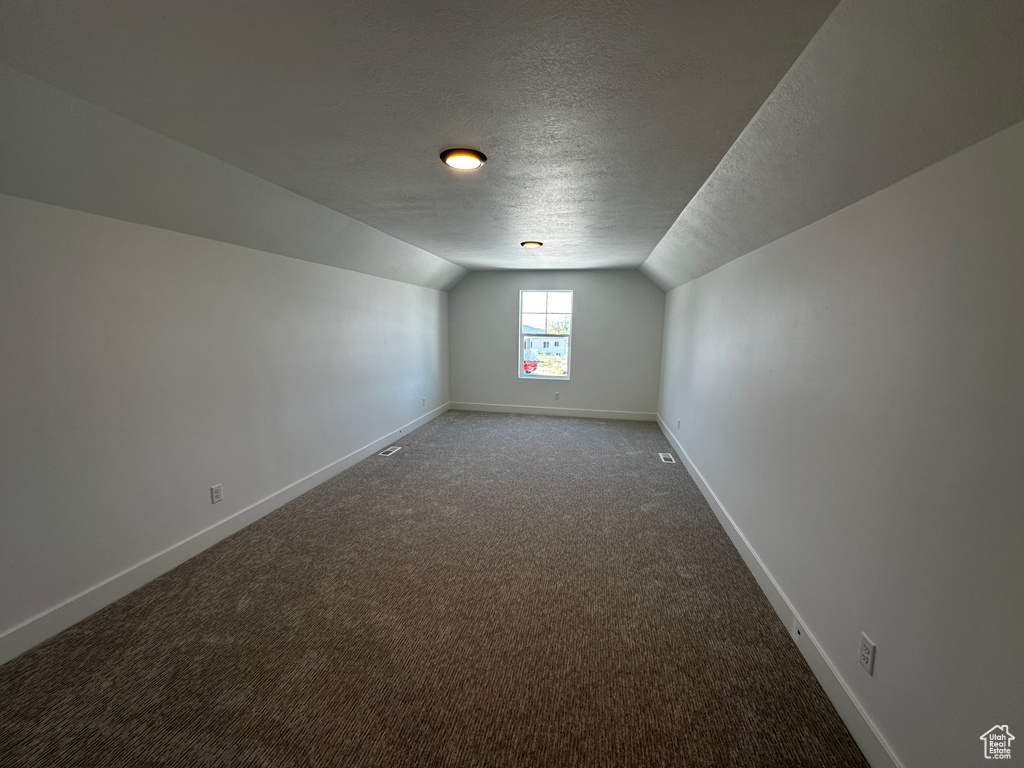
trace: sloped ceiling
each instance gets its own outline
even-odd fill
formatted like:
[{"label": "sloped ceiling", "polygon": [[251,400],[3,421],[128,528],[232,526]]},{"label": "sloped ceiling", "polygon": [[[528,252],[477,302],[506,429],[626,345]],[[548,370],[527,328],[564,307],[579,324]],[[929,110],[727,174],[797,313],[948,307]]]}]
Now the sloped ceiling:
[{"label": "sloped ceiling", "polygon": [[137,124],[4,65],[0,66],[0,193],[144,225],[164,229],[440,290],[449,290],[468,273],[464,268]]},{"label": "sloped ceiling", "polygon": [[848,0],[837,8],[645,262],[642,270],[665,289],[680,285],[836,211],[966,147],[1024,119],[1024,2],[1017,0],[987,2],[939,2],[935,0]]},{"label": "sloped ceiling", "polygon": [[[844,206],[1024,118],[1024,4],[1017,0],[845,0],[837,9],[835,0],[627,1],[467,0],[419,3],[390,0],[222,0],[216,3],[161,0],[34,1],[0,4],[0,61],[73,96],[171,139],[342,218],[323,228],[312,251],[328,249],[332,231],[350,231],[359,222],[412,246],[402,258],[423,261],[433,280],[448,284],[462,269],[638,268],[669,289]],[[460,144],[482,149],[490,159],[473,175],[449,170],[436,157],[442,149]],[[542,239],[546,247],[529,253],[517,245],[524,238]],[[326,219],[312,208],[297,219]],[[437,257],[458,267],[438,269]]]}]

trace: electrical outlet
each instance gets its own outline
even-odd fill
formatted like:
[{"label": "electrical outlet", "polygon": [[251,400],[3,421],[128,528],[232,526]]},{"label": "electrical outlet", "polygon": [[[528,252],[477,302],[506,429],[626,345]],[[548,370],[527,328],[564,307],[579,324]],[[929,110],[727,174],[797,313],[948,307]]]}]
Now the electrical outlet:
[{"label": "electrical outlet", "polygon": [[677,419],[677,429],[678,431],[681,427],[681,419]]},{"label": "electrical outlet", "polygon": [[422,399],[422,406],[426,407],[426,399],[424,396]]},{"label": "electrical outlet", "polygon": [[865,633],[861,633],[861,639],[859,657],[859,661],[862,667],[866,670],[869,675],[873,675],[873,670],[876,652],[876,646]]},{"label": "electrical outlet", "polygon": [[554,397],[555,401],[560,400],[560,394],[559,392],[555,392]]},{"label": "electrical outlet", "polygon": [[790,630],[791,631],[791,635],[795,642],[799,642],[804,636],[804,630],[798,617],[795,614],[792,619]]},{"label": "electrical outlet", "polygon": [[211,503],[215,504],[223,500],[223,489],[221,483],[216,485],[210,488],[211,498]]}]

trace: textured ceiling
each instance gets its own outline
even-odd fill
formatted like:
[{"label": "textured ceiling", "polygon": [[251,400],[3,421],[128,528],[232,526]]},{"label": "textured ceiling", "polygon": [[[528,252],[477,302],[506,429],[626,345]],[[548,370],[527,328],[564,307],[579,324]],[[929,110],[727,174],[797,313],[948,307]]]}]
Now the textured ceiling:
[{"label": "textured ceiling", "polygon": [[[0,61],[65,91],[452,262],[471,268],[552,268],[637,267],[646,259],[834,8],[835,0],[633,1],[466,0],[455,2],[284,0],[200,2],[137,0],[38,0],[0,4]],[[481,148],[491,159],[476,175],[450,171],[437,160],[438,151],[457,144]],[[545,241],[544,249],[527,253],[517,242],[531,237]]]},{"label": "textured ceiling", "polygon": [[[672,288],[827,215],[1024,118],[1024,3],[1020,0],[843,0],[617,0],[459,0],[415,3],[392,0],[91,0],[11,0],[0,3],[0,61],[83,101],[66,103],[7,72],[0,85],[26,97],[0,111],[0,137],[20,137],[0,154],[0,191],[432,286],[449,287],[468,268],[639,268],[664,288]],[[436,155],[456,144],[480,148],[491,158],[482,171],[466,174],[447,169]],[[354,226],[358,221],[415,247],[407,248]],[[176,141],[165,144],[131,129],[134,123]],[[56,127],[39,121],[52,111],[74,122]],[[522,239],[543,239],[545,248],[528,252],[517,245]],[[174,158],[188,155],[190,172],[168,170]],[[213,177],[218,189],[180,193]],[[245,199],[246,214],[231,212]]]},{"label": "textured ceiling", "polygon": [[680,285],[842,208],[1011,125],[1024,119],[1024,2],[1020,0],[848,0],[836,9],[642,267],[643,271],[665,289]]}]

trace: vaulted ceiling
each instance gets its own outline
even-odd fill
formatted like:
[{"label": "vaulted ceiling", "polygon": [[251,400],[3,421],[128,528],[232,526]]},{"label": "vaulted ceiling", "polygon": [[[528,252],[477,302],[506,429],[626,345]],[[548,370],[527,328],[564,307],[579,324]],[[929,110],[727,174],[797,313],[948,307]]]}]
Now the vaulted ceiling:
[{"label": "vaulted ceiling", "polygon": [[[641,268],[665,288],[678,285],[852,202],[1024,118],[1024,4],[1016,0],[844,0],[647,1],[455,0],[417,3],[392,0],[224,0],[214,3],[155,0],[38,1],[0,4],[0,61],[21,72],[443,259],[469,269],[576,268]],[[479,148],[490,158],[480,172],[457,172],[440,164],[438,152],[453,145]],[[544,248],[528,252],[517,245],[526,238],[544,240]]]}]

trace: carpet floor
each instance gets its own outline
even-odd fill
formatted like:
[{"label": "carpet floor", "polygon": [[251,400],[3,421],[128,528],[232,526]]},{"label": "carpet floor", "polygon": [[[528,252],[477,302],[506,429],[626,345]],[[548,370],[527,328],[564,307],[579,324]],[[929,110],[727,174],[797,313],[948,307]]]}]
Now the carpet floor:
[{"label": "carpet floor", "polygon": [[671,450],[654,424],[449,411],[402,440],[402,450],[389,457],[372,456],[170,572],[0,668],[0,766],[69,766],[389,766],[733,766],[747,768],[868,765],[682,464],[661,464],[656,453]]}]

